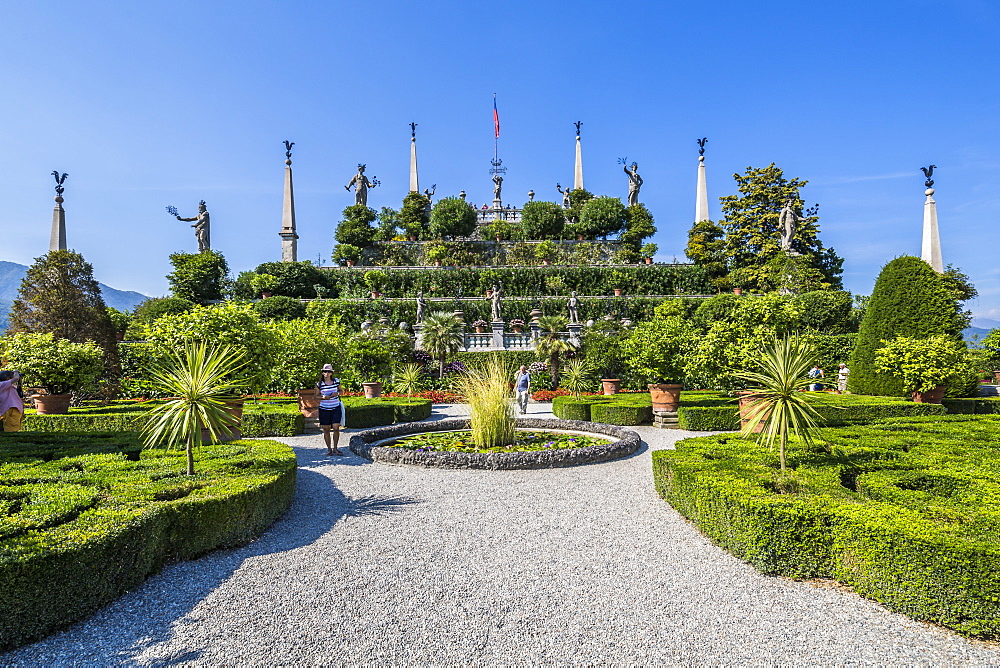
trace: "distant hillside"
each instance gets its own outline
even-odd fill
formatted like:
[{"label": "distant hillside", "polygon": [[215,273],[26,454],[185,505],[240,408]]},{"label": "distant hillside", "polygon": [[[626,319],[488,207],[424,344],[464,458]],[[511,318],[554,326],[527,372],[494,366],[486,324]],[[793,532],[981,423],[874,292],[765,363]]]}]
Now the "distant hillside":
[{"label": "distant hillside", "polygon": [[[0,331],[5,330],[7,326],[7,317],[11,306],[18,293],[22,281],[27,272],[28,266],[6,261],[0,261]],[[130,310],[147,298],[146,296],[134,291],[125,291],[114,289],[100,282],[100,287],[104,301],[109,306],[122,310]]]}]

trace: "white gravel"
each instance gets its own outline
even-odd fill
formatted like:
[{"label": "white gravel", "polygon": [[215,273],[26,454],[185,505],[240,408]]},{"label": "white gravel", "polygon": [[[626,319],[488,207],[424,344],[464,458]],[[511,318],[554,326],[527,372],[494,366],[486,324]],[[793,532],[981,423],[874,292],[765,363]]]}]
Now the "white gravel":
[{"label": "white gravel", "polygon": [[[256,543],[168,568],[89,619],[40,642],[0,657],[3,665],[326,664],[662,664],[666,663],[925,664],[1000,664],[1000,644],[972,642],[943,629],[916,622],[835,587],[765,576],[711,544],[655,494],[652,486],[649,449],[663,449],[690,432],[637,428],[650,447],[625,460],[567,469],[499,472],[425,469],[371,464],[352,455],[328,459],[318,434],[280,439],[295,446],[301,466],[293,509]],[[462,412],[460,406],[435,411],[435,417]],[[528,411],[542,417],[540,405]]]}]

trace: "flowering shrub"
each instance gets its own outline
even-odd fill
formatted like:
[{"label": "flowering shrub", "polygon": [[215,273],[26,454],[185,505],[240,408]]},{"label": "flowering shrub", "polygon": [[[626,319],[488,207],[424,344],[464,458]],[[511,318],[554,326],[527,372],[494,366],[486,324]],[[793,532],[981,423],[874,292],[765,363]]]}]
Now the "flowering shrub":
[{"label": "flowering shrub", "polygon": [[535,401],[542,402],[551,402],[555,396],[568,396],[572,393],[567,390],[560,388],[555,390],[539,390],[533,393],[532,397]]},{"label": "flowering shrub", "polygon": [[523,327],[525,323],[524,324],[524,320],[519,318],[514,318],[516,319],[512,319],[509,323],[511,327]]},{"label": "flowering shrub", "polygon": [[543,373],[548,371],[548,363],[543,361],[531,363],[528,369],[529,374],[534,374]]},{"label": "flowering shrub", "polygon": [[465,366],[462,362],[458,361],[453,361],[444,366],[443,370],[444,372],[444,376],[460,373],[464,374],[467,370]]},{"label": "flowering shrub", "polygon": [[481,319],[480,319],[473,321],[472,326],[478,328],[484,328],[488,326],[488,324],[485,320]]}]

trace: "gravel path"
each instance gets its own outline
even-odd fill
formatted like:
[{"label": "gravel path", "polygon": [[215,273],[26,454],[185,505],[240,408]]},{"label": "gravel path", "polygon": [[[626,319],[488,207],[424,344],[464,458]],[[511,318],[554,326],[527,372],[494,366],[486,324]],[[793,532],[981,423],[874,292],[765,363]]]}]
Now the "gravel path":
[{"label": "gravel path", "polygon": [[[3,665],[172,664],[563,664],[642,663],[1000,664],[1000,645],[975,642],[887,611],[875,604],[838,588],[765,576],[715,547],[656,496],[651,483],[649,450],[664,448],[691,433],[650,428],[638,428],[649,447],[626,460],[569,469],[501,472],[436,470],[370,464],[352,455],[327,460],[320,435],[281,439],[295,446],[301,464],[293,509],[255,544],[170,567],[84,622],[37,644],[0,656]],[[434,411],[436,418],[461,413],[461,406]]]}]

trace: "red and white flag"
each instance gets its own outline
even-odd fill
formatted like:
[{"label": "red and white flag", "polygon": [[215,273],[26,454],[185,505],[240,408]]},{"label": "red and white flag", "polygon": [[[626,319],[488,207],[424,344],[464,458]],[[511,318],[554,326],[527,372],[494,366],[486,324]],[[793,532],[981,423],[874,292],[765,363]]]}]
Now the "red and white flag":
[{"label": "red and white flag", "polygon": [[497,108],[496,105],[496,95],[494,94],[493,116],[494,120],[495,130],[495,137],[499,139],[500,133],[500,126]]}]

